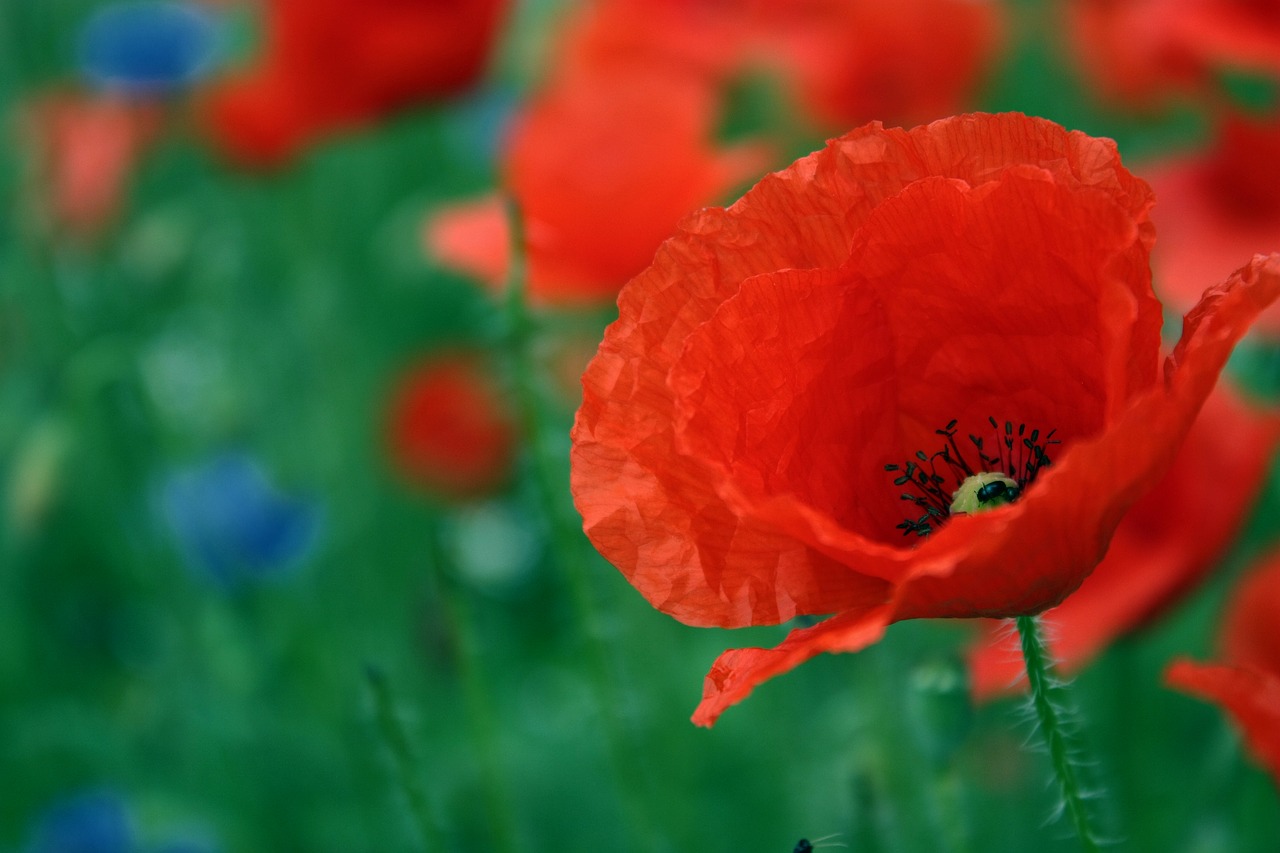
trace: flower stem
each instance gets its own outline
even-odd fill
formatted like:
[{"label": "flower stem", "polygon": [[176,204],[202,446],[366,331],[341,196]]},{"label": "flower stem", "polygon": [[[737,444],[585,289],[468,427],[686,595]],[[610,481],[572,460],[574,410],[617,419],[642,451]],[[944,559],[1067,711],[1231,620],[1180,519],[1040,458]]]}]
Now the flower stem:
[{"label": "flower stem", "polygon": [[868,811],[877,816],[878,825],[867,828],[879,835],[879,847],[936,853],[968,853],[967,835],[955,801],[958,795],[953,783],[949,791],[944,776],[950,772],[950,758],[940,756],[926,744],[930,724],[922,707],[928,699],[909,683],[905,662],[888,647],[869,648],[860,656],[870,668],[862,670],[857,693],[867,714],[868,731],[863,743],[859,782],[866,797],[882,801]]},{"label": "flower stem", "polygon": [[1019,616],[1016,620],[1031,693],[1031,698],[1057,779],[1066,809],[1086,851],[1094,853],[1100,848],[1089,824],[1089,817],[1085,804],[1085,793],[1081,785],[1063,721],[1063,708],[1058,699],[1064,688],[1053,673],[1051,657],[1041,638],[1038,619],[1033,616]]},{"label": "flower stem", "polygon": [[433,850],[446,850],[443,831],[432,815],[407,733],[396,713],[389,683],[383,669],[368,663],[365,668],[365,675],[370,687],[377,727],[394,761],[397,781],[405,797],[424,849]]},{"label": "flower stem", "polygon": [[426,526],[428,545],[428,579],[433,597],[440,606],[442,623],[453,651],[453,661],[460,678],[473,740],[476,745],[494,850],[511,853],[520,849],[509,792],[503,776],[494,707],[481,667],[479,644],[467,592],[451,579],[445,568],[447,560],[441,540],[438,522],[433,518]]},{"label": "flower stem", "polygon": [[526,263],[522,217],[514,200],[507,200],[507,220],[510,231],[511,248],[504,316],[506,326],[503,340],[514,382],[521,424],[529,448],[534,477],[556,557],[564,571],[575,617],[582,631],[588,674],[592,679],[610,759],[625,818],[630,825],[631,849],[650,851],[667,848],[645,804],[646,773],[642,755],[617,710],[623,706],[621,692],[612,673],[585,567],[590,564],[586,540],[575,514],[566,501],[567,475],[545,428],[551,418],[540,395],[532,351],[536,328],[527,303]]}]

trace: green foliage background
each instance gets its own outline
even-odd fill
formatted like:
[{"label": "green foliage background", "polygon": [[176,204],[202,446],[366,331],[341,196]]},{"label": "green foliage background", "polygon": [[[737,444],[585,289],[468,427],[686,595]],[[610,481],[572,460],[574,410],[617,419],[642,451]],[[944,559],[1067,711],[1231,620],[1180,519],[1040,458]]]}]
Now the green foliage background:
[{"label": "green foliage background", "polygon": [[[144,838],[194,826],[231,851],[790,851],[798,838],[832,835],[856,851],[1068,851],[1078,846],[1056,809],[1046,756],[1024,747],[1033,727],[1017,699],[971,708],[959,659],[969,633],[961,623],[902,624],[865,654],[821,658],[765,686],[708,732],[687,723],[708,665],[725,646],[776,644],[786,628],[726,631],[688,629],[651,609],[579,536],[554,520],[568,512],[566,434],[573,402],[558,399],[531,353],[567,327],[602,329],[609,315],[540,316],[513,338],[510,316],[465,278],[431,265],[418,250],[417,226],[426,209],[492,186],[494,116],[528,90],[558,8],[545,2],[520,6],[490,83],[473,99],[410,112],[374,129],[325,141],[284,172],[257,176],[230,171],[204,148],[173,103],[168,134],[140,164],[123,217],[93,246],[54,243],[31,221],[28,165],[12,131],[15,109],[42,90],[75,84],[74,33],[96,3],[78,0],[5,0],[0,7],[0,108],[10,130],[0,156],[0,484],[8,491],[0,537],[0,850],[22,850],[40,810],[77,789],[103,785],[125,796]],[[1275,851],[1280,833],[1275,787],[1249,762],[1217,710],[1160,687],[1160,670],[1175,653],[1209,656],[1217,610],[1233,576],[1272,538],[1280,497],[1273,482],[1241,544],[1203,592],[1149,631],[1121,643],[1076,681],[1080,739],[1097,759],[1098,809],[1125,851]],[[392,378],[414,355],[462,342],[507,355],[508,382],[532,382],[555,505],[547,508],[530,444],[517,482],[496,502],[534,527],[534,566],[517,584],[479,586],[456,568],[451,536],[465,510],[416,495],[393,476],[381,452],[381,416]],[[156,487],[167,472],[230,448],[252,452],[281,488],[323,507],[323,535],[305,564],[288,577],[228,593],[187,570],[155,507]],[[978,105],[1034,113],[1118,142],[1130,165],[1204,139],[1205,120],[1190,107],[1139,119],[1100,108],[1053,50],[1058,33],[1046,6],[1029,0],[1009,5],[1012,48]],[[745,88],[729,129],[768,120],[768,91]],[[1270,384],[1267,359],[1242,361],[1246,381]],[[20,512],[13,495],[44,483],[35,512]],[[390,705],[377,704],[367,670],[384,674]],[[420,785],[426,809],[409,807]],[[821,140],[794,140],[800,154]],[[410,755],[391,748],[402,733]]]}]

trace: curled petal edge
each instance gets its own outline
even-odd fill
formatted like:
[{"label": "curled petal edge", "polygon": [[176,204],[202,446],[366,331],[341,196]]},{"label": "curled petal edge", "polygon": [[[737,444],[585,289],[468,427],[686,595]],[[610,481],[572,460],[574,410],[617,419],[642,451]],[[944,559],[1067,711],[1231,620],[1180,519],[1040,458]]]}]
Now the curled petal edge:
[{"label": "curled petal edge", "polygon": [[842,613],[810,627],[793,630],[779,646],[770,649],[758,648],[730,649],[718,657],[704,681],[703,697],[691,720],[698,726],[711,727],[725,709],[747,697],[758,684],[783,673],[824,652],[856,652],[878,641],[892,620],[893,606],[889,602],[864,609]]}]

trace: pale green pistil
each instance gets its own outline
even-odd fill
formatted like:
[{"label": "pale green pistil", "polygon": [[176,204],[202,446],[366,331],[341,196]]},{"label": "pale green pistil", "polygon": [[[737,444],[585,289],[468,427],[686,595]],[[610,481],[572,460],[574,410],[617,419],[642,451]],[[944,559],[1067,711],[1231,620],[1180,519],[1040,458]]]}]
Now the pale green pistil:
[{"label": "pale green pistil", "polygon": [[999,472],[981,472],[967,477],[953,493],[949,510],[952,515],[961,514],[972,514],[988,510],[1011,503],[1019,497],[1021,491],[1017,481]]}]

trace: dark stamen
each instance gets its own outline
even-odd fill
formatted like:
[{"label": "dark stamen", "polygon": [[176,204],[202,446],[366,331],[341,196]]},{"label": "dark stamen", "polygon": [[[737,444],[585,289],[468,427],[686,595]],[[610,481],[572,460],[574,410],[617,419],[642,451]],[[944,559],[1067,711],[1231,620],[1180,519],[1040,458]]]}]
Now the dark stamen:
[{"label": "dark stamen", "polygon": [[986,453],[983,438],[973,434],[967,435],[981,463],[976,468],[969,463],[955,439],[958,418],[950,420],[944,428],[935,430],[935,434],[945,437],[944,446],[930,455],[919,449],[914,455],[917,461],[906,460],[903,465],[890,463],[884,466],[885,472],[903,472],[892,480],[895,486],[914,485],[921,494],[902,492],[899,499],[915,504],[925,512],[917,519],[905,519],[896,526],[905,535],[929,536],[949,516],[953,493],[967,478],[983,471],[1003,473],[1018,484],[1017,494],[1021,494],[1042,469],[1050,466],[1048,447],[1062,443],[1054,437],[1056,430],[1050,430],[1040,442],[1040,429],[1031,429],[1028,436],[1026,423],[1018,423],[1016,440],[1013,421],[1006,420],[1002,426],[992,415],[987,419],[995,435],[996,456]]}]

